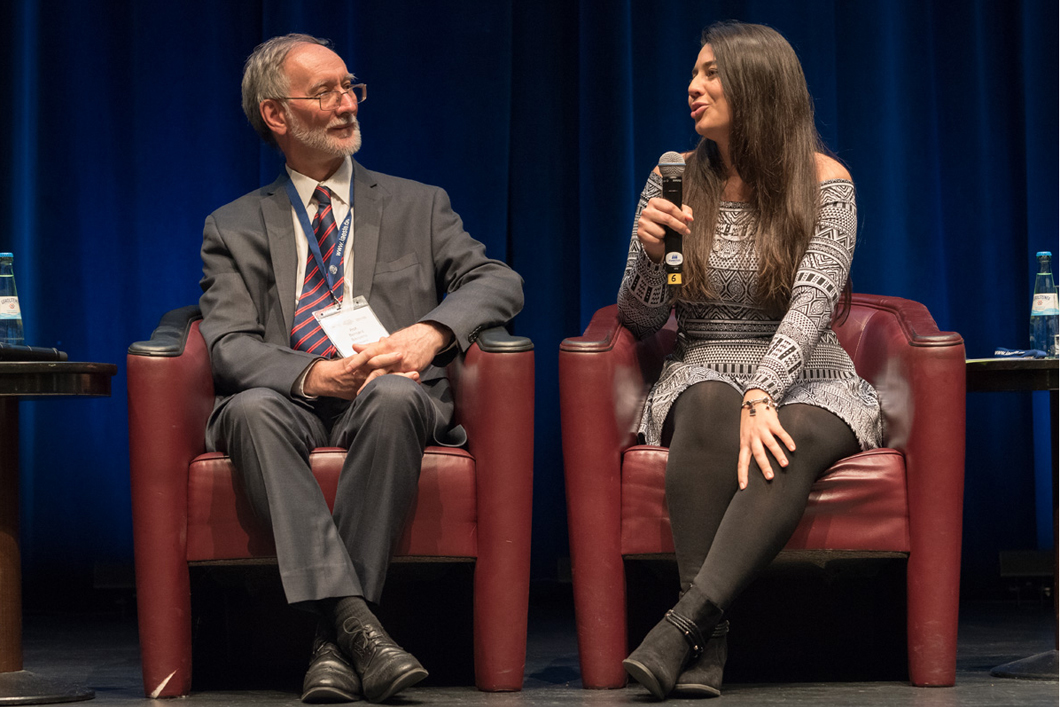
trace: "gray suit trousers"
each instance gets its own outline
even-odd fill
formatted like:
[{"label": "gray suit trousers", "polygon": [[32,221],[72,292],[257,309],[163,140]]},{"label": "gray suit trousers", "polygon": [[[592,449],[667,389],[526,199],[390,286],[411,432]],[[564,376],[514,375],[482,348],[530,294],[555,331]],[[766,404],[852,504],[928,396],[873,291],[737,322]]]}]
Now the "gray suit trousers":
[{"label": "gray suit trousers", "polygon": [[[283,587],[289,604],[335,597],[358,596],[378,603],[391,557],[415,500],[424,449],[435,430],[436,410],[422,385],[399,375],[383,375],[372,381],[352,403],[330,398],[304,402],[294,401],[268,388],[252,388],[232,396],[213,412],[207,428],[207,448],[228,454],[237,470],[238,478],[258,517],[272,528]],[[349,449],[339,480],[332,514],[309,467],[309,452],[321,446],[337,446]]]}]

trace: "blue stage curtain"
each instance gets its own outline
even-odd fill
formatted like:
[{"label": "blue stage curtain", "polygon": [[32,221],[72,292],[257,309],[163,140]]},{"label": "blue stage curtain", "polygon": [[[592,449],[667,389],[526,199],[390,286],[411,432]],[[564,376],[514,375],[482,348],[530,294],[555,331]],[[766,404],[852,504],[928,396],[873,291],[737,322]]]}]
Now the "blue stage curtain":
[{"label": "blue stage curtain", "polygon": [[[147,337],[163,311],[198,301],[202,221],[211,210],[273,179],[283,163],[247,126],[238,100],[242,62],[258,42],[294,30],[331,38],[353,72],[370,84],[369,99],[360,109],[365,145],[358,158],[366,167],[444,186],[470,232],[525,276],[527,305],[513,329],[534,339],[537,352],[534,576],[550,579],[567,553],[555,351],[562,338],[579,333],[596,309],[615,301],[637,196],[659,154],[695,146],[685,93],[703,26],[723,18],[765,23],[783,32],[800,54],[815,101],[819,128],[829,147],[847,164],[858,186],[860,231],[853,272],[855,290],[907,297],[927,304],[942,328],[962,333],[970,356],[988,356],[996,346],[1025,347],[1036,250],[1057,250],[1057,5],[1043,0],[858,0],[660,2],[653,0],[379,2],[317,3],[270,0],[139,2],[132,0],[11,0],[0,4],[0,82],[7,107],[0,111],[0,250],[14,251],[28,343],[60,347],[74,359],[118,363],[112,399],[22,402],[23,550],[28,584],[69,576],[75,585],[99,564],[129,564],[131,553],[124,362],[127,344]],[[970,595],[998,594],[996,550],[1035,546],[1034,465],[1048,473],[1049,448],[1034,449],[1030,395],[970,395],[964,590]]]}]

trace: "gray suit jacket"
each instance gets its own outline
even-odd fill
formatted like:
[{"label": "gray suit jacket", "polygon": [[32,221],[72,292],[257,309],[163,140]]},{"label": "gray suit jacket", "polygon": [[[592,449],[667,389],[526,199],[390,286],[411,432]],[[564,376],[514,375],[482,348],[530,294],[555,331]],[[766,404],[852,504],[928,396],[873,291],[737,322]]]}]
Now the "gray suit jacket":
[{"label": "gray suit jacket", "polygon": [[[461,353],[471,345],[481,329],[506,323],[522,308],[522,279],[504,263],[486,257],[484,245],[468,236],[443,189],[366,170],[354,160],[353,296],[364,295],[385,327],[392,332],[423,320],[437,321],[452,330]],[[296,380],[315,356],[289,347],[295,307],[297,257],[291,207],[283,185],[288,179],[285,172],[276,182],[218,209],[208,217],[204,226],[201,331],[209,350],[219,405],[228,396],[253,387],[268,387],[290,397]],[[452,416],[451,394],[443,366],[434,364],[420,375],[447,428]]]}]

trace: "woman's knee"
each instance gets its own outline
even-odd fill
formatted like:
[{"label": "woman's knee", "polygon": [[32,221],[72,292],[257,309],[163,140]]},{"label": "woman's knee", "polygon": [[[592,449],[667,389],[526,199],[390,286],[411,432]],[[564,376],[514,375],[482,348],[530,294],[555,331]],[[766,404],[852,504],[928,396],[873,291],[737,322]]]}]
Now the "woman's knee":
[{"label": "woman's knee", "polygon": [[788,433],[795,440],[797,445],[818,446],[833,440],[845,430],[850,431],[844,422],[828,410],[805,404],[793,404],[780,407],[778,411],[778,417],[781,424]]},{"label": "woman's knee", "polygon": [[724,383],[714,381],[695,384],[684,391],[675,402],[668,420],[666,440],[666,446],[685,445],[695,448],[716,448],[720,446],[726,449],[738,444],[741,396],[735,389]]},{"label": "woman's knee", "polygon": [[823,464],[829,464],[841,458],[857,453],[860,449],[857,439],[850,427],[840,418],[830,411],[810,405],[801,404],[780,407],[778,413],[781,424],[796,443],[796,449],[809,452]]},{"label": "woman's knee", "polygon": [[741,394],[728,384],[717,381],[708,381],[694,384],[681,393],[675,403],[675,409],[679,412],[685,409],[691,410],[692,415],[722,415],[729,413],[739,417]]}]

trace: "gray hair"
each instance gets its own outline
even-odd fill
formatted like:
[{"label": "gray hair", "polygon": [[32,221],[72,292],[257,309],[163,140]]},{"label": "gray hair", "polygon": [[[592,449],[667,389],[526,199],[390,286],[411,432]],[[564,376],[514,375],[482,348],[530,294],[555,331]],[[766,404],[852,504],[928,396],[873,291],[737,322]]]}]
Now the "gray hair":
[{"label": "gray hair", "polygon": [[244,112],[252,126],[265,142],[273,147],[277,146],[274,135],[262,118],[260,107],[262,101],[286,95],[290,89],[288,79],[283,69],[283,65],[289,52],[298,44],[315,44],[331,48],[330,41],[305,34],[292,33],[282,36],[274,37],[257,46],[246,61],[242,81],[242,103]]}]

